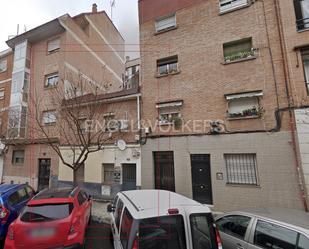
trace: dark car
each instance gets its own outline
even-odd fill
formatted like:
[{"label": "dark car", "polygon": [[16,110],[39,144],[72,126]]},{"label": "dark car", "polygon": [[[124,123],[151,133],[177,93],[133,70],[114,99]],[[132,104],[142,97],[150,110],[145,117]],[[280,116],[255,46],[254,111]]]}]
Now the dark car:
[{"label": "dark car", "polygon": [[0,239],[3,240],[5,239],[9,226],[18,216],[29,200],[34,196],[35,192],[31,187],[26,184],[1,184],[0,187]]}]

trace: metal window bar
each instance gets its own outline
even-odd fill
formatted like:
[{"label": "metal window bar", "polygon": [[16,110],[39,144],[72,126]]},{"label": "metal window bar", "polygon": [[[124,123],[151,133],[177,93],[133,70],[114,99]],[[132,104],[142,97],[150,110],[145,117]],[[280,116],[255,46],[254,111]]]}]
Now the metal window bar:
[{"label": "metal window bar", "polygon": [[256,159],[256,155],[254,154],[224,154],[226,166],[227,176],[227,183],[232,184],[256,185],[258,184],[257,180]]}]

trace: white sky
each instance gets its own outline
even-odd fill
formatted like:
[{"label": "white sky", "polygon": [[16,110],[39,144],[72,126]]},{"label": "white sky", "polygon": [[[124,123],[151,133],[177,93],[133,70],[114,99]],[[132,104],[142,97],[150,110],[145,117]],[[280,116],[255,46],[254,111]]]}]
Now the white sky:
[{"label": "white sky", "polygon": [[[98,4],[98,11],[105,10],[110,17],[110,0],[1,0],[0,17],[0,51],[7,48],[6,41],[10,35],[16,35],[17,31],[17,26],[19,23],[19,34],[24,32],[24,26],[29,30],[33,28],[67,13],[73,16],[83,12],[91,12],[93,2]],[[132,57],[138,57],[140,53],[134,52],[138,50],[139,37],[138,20],[138,11],[137,0],[117,0],[113,12],[113,21],[127,42],[126,51],[133,51],[126,54]]]}]

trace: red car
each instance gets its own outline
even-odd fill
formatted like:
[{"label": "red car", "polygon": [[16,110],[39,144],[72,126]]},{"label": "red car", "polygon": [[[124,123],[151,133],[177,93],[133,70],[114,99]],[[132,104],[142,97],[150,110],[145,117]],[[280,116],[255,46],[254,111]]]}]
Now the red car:
[{"label": "red car", "polygon": [[59,248],[71,249],[82,248],[84,244],[86,228],[90,220],[91,214],[92,201],[85,191],[77,187],[75,188],[47,189],[40,192],[28,202],[26,206],[17,219],[10,225],[5,242],[5,249],[15,249],[19,248],[32,249]]}]

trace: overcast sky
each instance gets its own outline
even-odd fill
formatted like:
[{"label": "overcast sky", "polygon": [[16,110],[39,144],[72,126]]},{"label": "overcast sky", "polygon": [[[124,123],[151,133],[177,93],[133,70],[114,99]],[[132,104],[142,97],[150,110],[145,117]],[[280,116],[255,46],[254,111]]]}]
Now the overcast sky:
[{"label": "overcast sky", "polygon": [[[109,16],[111,12],[110,7],[110,0],[1,0],[0,23],[0,51],[7,48],[5,41],[12,35],[16,35],[17,31],[17,25],[19,24],[20,33],[24,32],[24,27],[29,30],[62,15],[67,13],[73,16],[82,12],[91,12],[93,2],[98,4],[98,11],[105,10]],[[113,20],[116,26],[124,37],[128,46],[126,46],[127,51],[135,51],[139,49],[132,44],[138,44],[139,40],[138,27],[138,13],[137,0],[117,0],[113,12]],[[139,53],[133,52],[135,53],[127,53],[132,57],[137,57]]]}]

